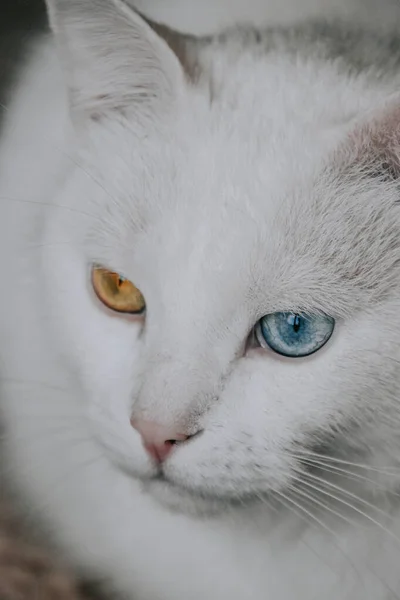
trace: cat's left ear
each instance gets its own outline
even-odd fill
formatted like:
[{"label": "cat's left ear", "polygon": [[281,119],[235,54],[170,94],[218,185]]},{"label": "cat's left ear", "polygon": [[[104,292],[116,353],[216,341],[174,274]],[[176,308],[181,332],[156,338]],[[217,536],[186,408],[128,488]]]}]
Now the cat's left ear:
[{"label": "cat's left ear", "polygon": [[125,4],[124,0],[47,0],[50,21],[66,72],[72,111],[89,116],[98,117],[111,110],[123,110],[133,107],[151,114],[159,107],[164,107],[180,93],[184,84],[184,71],[178,57],[170,47],[143,18]]}]

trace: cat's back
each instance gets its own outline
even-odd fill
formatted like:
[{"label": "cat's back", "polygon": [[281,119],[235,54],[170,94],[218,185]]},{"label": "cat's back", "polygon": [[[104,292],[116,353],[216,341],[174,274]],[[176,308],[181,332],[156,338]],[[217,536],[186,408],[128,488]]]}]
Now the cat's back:
[{"label": "cat's back", "polygon": [[[282,80],[289,84],[286,71],[294,67],[299,70],[318,73],[318,78],[324,69],[328,72],[333,69],[348,84],[359,77],[364,77],[369,87],[381,86],[384,93],[390,81],[395,90],[396,86],[393,80],[400,76],[400,29],[395,25],[384,30],[370,25],[362,26],[339,20],[318,19],[288,26],[278,26],[262,28],[241,26],[229,29],[218,35],[199,39],[186,37],[189,55],[197,58],[196,73],[215,78],[216,74],[222,80],[230,81],[243,64],[247,67],[241,71],[242,85],[251,75],[251,67],[256,67],[261,63],[264,69],[264,78],[257,81],[261,87],[264,80],[271,79],[279,70]],[[300,78],[297,86],[302,87]]]},{"label": "cat's back", "polygon": [[333,19],[341,18],[349,22],[366,25],[370,24],[380,28],[392,27],[394,22],[400,22],[400,5],[397,0],[245,0],[203,0],[199,2],[195,0],[128,0],[128,2],[153,19],[160,20],[171,27],[187,32],[202,35],[220,30],[236,23],[245,23],[263,28],[270,26],[289,26],[312,19],[323,18]]}]

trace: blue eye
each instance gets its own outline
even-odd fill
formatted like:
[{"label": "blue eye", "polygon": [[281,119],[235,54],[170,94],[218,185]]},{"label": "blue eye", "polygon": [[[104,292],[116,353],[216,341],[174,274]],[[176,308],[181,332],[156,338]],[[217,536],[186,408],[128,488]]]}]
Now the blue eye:
[{"label": "blue eye", "polygon": [[257,340],[263,348],[267,346],[277,353],[284,356],[297,358],[307,356],[321,349],[327,342],[330,338],[334,330],[335,322],[333,318],[326,315],[316,315],[312,316],[286,312],[278,312],[264,316],[257,324],[255,329]]}]

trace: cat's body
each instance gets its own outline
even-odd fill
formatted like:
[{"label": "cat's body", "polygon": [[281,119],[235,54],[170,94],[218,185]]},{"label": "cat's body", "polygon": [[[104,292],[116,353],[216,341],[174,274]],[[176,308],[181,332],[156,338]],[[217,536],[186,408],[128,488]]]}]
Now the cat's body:
[{"label": "cat's body", "polygon": [[149,17],[162,22],[180,31],[198,35],[207,35],[241,23],[261,28],[280,26],[292,26],[305,21],[321,19],[326,20],[342,19],[348,22],[353,22],[356,26],[373,24],[374,28],[391,27],[400,17],[400,7],[397,0],[282,0],[204,0],[200,3],[194,0],[128,0],[128,3],[134,6]]},{"label": "cat's body", "polygon": [[[131,600],[351,600],[388,600],[400,596],[399,416],[400,302],[398,171],[400,80],[399,44],[395,37],[378,38],[340,26],[309,24],[293,30],[233,31],[214,41],[169,41],[185,65],[186,75],[172,51],[136,16],[119,3],[96,0],[96,14],[77,0],[58,0],[52,12],[68,77],[74,126],[70,122],[64,77],[51,39],[41,42],[8,110],[0,148],[1,340],[0,348],[6,463],[16,488],[28,497],[30,515],[44,522],[71,562],[89,576],[109,578]],[[313,357],[289,360],[257,346],[250,331],[261,316],[278,311],[324,312],[338,320],[331,340]],[[140,287],[148,304],[146,319],[129,319],[105,309],[92,292],[90,274],[93,263],[124,273]],[[134,415],[195,437],[177,447],[165,462],[167,482],[156,478],[157,470],[128,421]]]}]

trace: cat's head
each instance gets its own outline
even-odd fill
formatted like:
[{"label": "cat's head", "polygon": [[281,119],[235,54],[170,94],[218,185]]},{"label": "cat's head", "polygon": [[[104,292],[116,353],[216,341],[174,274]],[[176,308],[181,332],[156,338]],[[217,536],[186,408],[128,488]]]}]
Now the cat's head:
[{"label": "cat's head", "polygon": [[399,131],[398,99],[378,107],[379,92],[369,89],[362,74],[349,79],[338,64],[266,52],[258,36],[249,33],[202,44],[152,27],[119,0],[49,0],[51,18],[66,76],[76,140],[70,171],[56,201],[72,211],[48,214],[47,230],[53,240],[68,233],[70,244],[44,253],[45,293],[51,307],[51,327],[85,389],[85,406],[95,436],[115,466],[146,482],[150,491],[166,502],[195,506],[260,499],[270,493],[287,493],[309,465],[335,470],[340,463],[320,458],[321,449],[332,457],[376,466],[393,464],[400,454],[398,388],[399,335],[400,211],[396,181]]}]

